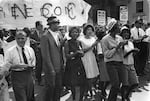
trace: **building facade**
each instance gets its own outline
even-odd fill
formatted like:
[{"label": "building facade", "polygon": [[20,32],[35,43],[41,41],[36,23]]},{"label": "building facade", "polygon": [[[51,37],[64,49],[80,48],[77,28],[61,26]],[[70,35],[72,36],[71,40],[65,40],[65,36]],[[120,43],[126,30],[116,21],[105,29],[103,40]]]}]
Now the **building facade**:
[{"label": "building facade", "polygon": [[128,8],[129,21],[132,23],[136,20],[139,19],[143,19],[143,20],[145,23],[150,22],[150,0],[132,0],[128,5],[127,4]]},{"label": "building facade", "polygon": [[120,7],[120,5],[127,5],[132,1],[130,0],[83,0],[85,1],[91,5],[92,5],[92,7],[89,13],[89,22],[93,22],[91,23],[96,24],[97,22],[97,10],[105,10],[106,12],[106,17],[112,17],[117,19],[118,21],[119,19],[119,15],[120,11],[119,13]]},{"label": "building facade", "polygon": [[89,22],[93,22],[91,23],[96,24],[97,22],[97,10],[105,10],[106,12],[106,17],[112,17],[118,19],[116,20],[120,20],[120,6],[127,6],[128,8],[128,19],[129,23],[133,23],[136,20],[140,18],[142,18],[145,23],[150,22],[150,0],[83,0],[85,1],[91,5],[92,5],[92,7],[89,13]]}]

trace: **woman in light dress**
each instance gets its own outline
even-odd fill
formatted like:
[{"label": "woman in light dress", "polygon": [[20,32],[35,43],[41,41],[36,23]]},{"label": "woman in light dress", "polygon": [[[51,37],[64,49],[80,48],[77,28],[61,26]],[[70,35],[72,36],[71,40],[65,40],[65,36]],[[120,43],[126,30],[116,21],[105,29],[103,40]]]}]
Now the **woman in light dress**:
[{"label": "woman in light dress", "polygon": [[94,79],[99,75],[99,71],[95,56],[95,54],[93,52],[93,48],[96,46],[97,42],[96,37],[95,39],[94,28],[92,25],[89,24],[85,26],[83,30],[83,32],[84,36],[81,38],[80,39],[82,45],[82,49],[83,49],[85,54],[84,55],[82,58],[83,64],[85,69],[87,81],[88,81],[88,86],[87,90],[90,92],[90,96],[93,100],[94,98],[94,94],[92,93],[93,91]]}]

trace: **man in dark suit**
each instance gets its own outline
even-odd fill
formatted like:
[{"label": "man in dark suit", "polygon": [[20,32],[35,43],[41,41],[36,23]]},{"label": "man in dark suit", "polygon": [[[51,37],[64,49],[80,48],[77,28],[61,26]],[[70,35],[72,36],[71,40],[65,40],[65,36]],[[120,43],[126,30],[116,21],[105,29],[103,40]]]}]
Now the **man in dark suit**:
[{"label": "man in dark suit", "polygon": [[36,21],[35,24],[36,29],[35,30],[33,33],[33,35],[32,33],[30,37],[36,41],[38,41],[39,42],[41,37],[43,33],[43,26],[41,21]]},{"label": "man in dark suit", "polygon": [[43,33],[43,26],[41,21],[36,21],[35,24],[36,30],[33,32],[34,33],[30,35],[31,41],[31,47],[34,49],[36,57],[37,63],[36,61],[36,66],[35,75],[39,85],[41,84],[41,80],[42,66],[42,59],[41,54],[40,43],[40,39]]},{"label": "man in dark suit", "polygon": [[60,101],[60,95],[62,87],[62,72],[63,64],[62,49],[61,40],[59,32],[58,34],[59,25],[59,21],[56,16],[52,16],[47,19],[48,24],[47,24],[49,27],[47,31],[45,32],[41,38],[41,50],[42,54],[43,68],[45,75],[45,92],[44,101]]}]

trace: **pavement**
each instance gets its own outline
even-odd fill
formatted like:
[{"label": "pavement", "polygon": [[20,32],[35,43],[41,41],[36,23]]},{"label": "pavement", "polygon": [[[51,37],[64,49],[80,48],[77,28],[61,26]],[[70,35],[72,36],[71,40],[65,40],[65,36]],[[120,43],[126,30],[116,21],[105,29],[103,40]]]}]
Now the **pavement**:
[{"label": "pavement", "polygon": [[[150,68],[148,71],[147,69],[146,75],[139,77],[140,85],[139,83],[139,88],[135,90],[131,96],[131,101],[150,101],[150,70],[149,72]],[[43,92],[43,86],[38,86],[36,82],[35,85],[35,95],[36,101],[43,101],[42,98],[44,90]],[[71,92],[71,91],[65,95],[62,97],[61,96],[61,101],[73,101],[72,99]],[[9,88],[10,97],[10,101],[15,101],[14,94],[12,88]],[[78,101],[79,97],[79,88],[77,88],[76,93],[77,91],[76,99],[75,101]],[[99,92],[96,96],[96,100],[94,101],[100,101],[100,96]],[[118,100],[116,101],[121,101],[121,97],[119,96],[118,95]],[[107,95],[109,92],[109,88],[107,91]]]}]

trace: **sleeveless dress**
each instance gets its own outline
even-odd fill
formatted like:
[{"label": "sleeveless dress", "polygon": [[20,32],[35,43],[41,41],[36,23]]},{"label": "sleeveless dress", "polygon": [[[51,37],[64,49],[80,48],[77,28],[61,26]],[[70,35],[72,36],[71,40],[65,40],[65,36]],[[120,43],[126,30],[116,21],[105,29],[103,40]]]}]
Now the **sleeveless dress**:
[{"label": "sleeveless dress", "polygon": [[[64,73],[65,79],[65,85],[72,86],[77,86],[84,85],[86,77],[85,74],[85,72],[81,58],[79,55],[76,55],[76,56],[70,59],[67,59],[66,64],[65,75]],[[79,44],[76,42],[72,40],[68,40],[69,54],[71,54],[77,51],[78,50],[80,50]]]},{"label": "sleeveless dress", "polygon": [[[84,54],[84,56],[82,58],[83,63],[85,70],[87,79],[88,78],[89,79],[97,77],[99,75],[99,71],[95,55],[93,52],[93,49],[90,50]],[[80,40],[82,44],[82,48],[85,49],[86,49],[92,46],[93,44],[94,42],[95,44],[96,38],[94,37],[92,37],[88,39],[84,37],[83,36],[81,40]]]}]

